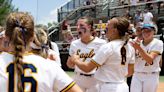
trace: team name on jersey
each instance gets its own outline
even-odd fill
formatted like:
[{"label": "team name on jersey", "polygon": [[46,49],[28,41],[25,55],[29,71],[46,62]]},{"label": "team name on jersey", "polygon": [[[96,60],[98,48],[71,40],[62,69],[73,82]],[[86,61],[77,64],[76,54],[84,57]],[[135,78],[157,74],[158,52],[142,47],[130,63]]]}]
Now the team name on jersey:
[{"label": "team name on jersey", "polygon": [[[140,59],[144,60],[138,51],[135,52],[137,53],[135,53],[137,58],[142,58]],[[150,64],[145,61],[145,66],[148,66],[153,65],[153,61],[152,64]],[[151,51],[147,50],[147,53],[150,54],[150,52]]]},{"label": "team name on jersey", "polygon": [[[136,56],[136,58],[142,58],[140,59],[144,60],[140,54],[139,51],[136,50],[135,54]],[[149,54],[150,54],[150,51],[149,50],[145,51]]]},{"label": "team name on jersey", "polygon": [[82,61],[84,62],[87,58],[91,58],[95,55],[94,50],[95,49],[90,49],[92,50],[88,53],[80,53],[81,51],[79,48],[77,51],[77,55],[79,55],[81,59],[82,58],[84,59]]}]

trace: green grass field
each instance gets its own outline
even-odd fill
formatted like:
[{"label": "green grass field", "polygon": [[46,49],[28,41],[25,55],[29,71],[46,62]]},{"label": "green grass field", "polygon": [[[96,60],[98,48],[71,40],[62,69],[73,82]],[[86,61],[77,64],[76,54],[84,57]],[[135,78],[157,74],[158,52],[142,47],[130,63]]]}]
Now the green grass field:
[{"label": "green grass field", "polygon": [[160,82],[164,82],[164,76],[160,76]]},{"label": "green grass field", "polygon": [[74,72],[70,71],[66,71],[67,74],[72,77],[74,74]]}]

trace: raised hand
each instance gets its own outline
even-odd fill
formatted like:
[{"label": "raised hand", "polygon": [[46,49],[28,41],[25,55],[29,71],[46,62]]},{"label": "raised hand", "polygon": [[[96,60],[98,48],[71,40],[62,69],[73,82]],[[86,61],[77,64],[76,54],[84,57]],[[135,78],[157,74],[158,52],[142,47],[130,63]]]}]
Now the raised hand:
[{"label": "raised hand", "polygon": [[138,50],[142,47],[140,47],[140,43],[136,41],[131,41],[130,43],[134,48],[134,49]]}]

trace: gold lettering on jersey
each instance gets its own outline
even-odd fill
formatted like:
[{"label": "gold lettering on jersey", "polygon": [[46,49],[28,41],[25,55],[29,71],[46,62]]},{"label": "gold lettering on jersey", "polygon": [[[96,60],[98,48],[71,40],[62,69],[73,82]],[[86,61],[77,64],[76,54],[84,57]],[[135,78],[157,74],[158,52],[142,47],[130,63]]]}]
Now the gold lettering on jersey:
[{"label": "gold lettering on jersey", "polygon": [[[137,53],[135,53],[137,58],[142,58],[140,59],[144,60],[138,51],[135,52]],[[148,66],[153,65],[153,61],[152,64],[149,64],[149,63],[145,61],[145,66]],[[146,52],[146,53],[150,54],[151,53],[148,49]]]},{"label": "gold lettering on jersey", "polygon": [[77,51],[77,56],[78,54],[80,58],[83,58],[82,62],[83,61],[84,63],[87,58],[91,58],[95,55],[94,50],[95,49],[90,49],[92,50],[88,53],[80,53],[81,51],[79,48]]},{"label": "gold lettering on jersey", "polygon": [[[147,61],[145,64],[145,66],[148,66],[153,65],[154,62],[153,61],[150,65]],[[149,55],[151,53],[148,49],[147,52]]]},{"label": "gold lettering on jersey", "polygon": [[135,54],[136,58],[142,58],[138,50],[136,50]]}]

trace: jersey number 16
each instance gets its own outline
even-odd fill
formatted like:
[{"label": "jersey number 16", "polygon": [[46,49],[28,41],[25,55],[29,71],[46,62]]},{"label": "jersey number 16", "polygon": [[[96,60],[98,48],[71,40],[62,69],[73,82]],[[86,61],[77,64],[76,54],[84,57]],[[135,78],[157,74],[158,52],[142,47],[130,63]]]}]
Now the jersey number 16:
[{"label": "jersey number 16", "polygon": [[[15,88],[14,82],[16,82],[14,74],[15,74],[14,68],[14,64],[10,64],[7,68],[7,72],[9,73],[8,88],[8,92],[14,92],[14,88]],[[31,87],[30,92],[37,92],[37,82],[33,77],[29,76],[28,77],[23,74],[21,76],[22,84],[23,90],[26,83],[27,83],[31,85]],[[24,74],[26,69],[30,69],[32,73],[36,73],[37,72],[36,67],[31,64],[24,64],[23,66],[24,70]]]}]

